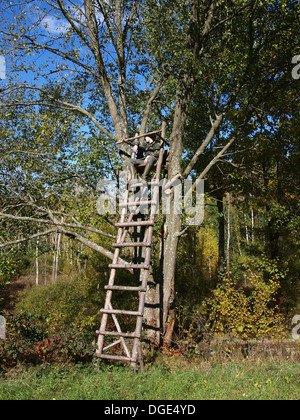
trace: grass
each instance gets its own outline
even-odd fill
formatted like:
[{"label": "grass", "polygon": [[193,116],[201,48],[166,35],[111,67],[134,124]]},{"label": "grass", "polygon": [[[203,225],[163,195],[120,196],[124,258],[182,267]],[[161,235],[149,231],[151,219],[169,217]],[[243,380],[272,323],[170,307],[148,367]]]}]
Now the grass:
[{"label": "grass", "polygon": [[68,366],[64,367],[51,365],[15,370],[0,380],[0,400],[123,400],[215,400],[299,400],[300,381],[299,374],[299,362],[284,360],[258,360],[232,361],[224,363],[200,365],[195,362],[191,364],[172,358],[165,359],[150,367],[143,373],[134,374],[128,368],[107,366],[96,369],[91,366]]}]

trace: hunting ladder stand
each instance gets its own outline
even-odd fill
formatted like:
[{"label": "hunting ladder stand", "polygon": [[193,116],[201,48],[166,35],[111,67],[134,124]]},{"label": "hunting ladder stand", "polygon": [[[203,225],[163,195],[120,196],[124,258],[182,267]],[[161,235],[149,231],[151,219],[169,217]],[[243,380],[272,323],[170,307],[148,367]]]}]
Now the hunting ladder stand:
[{"label": "hunting ladder stand", "polygon": [[[146,293],[151,260],[151,254],[152,240],[155,218],[160,197],[160,186],[159,186],[164,158],[164,149],[166,125],[164,122],[161,129],[153,133],[160,133],[161,140],[159,156],[155,168],[155,174],[151,182],[127,183],[127,187],[124,195],[124,202],[119,204],[120,210],[120,221],[114,225],[118,228],[117,242],[112,245],[115,249],[113,261],[109,266],[110,270],[109,285],[105,286],[106,294],[104,309],[101,309],[102,319],[99,332],[97,330],[98,340],[96,354],[99,358],[124,362],[129,362],[136,372],[139,362],[141,370],[143,367],[143,358],[141,346],[141,338],[142,332]],[[112,297],[114,291],[132,292],[137,293],[139,302],[137,311],[114,309],[112,305]],[[123,269],[131,270],[135,275],[138,280],[138,285],[133,286],[115,285],[117,270]],[[118,317],[123,315],[129,317],[136,317],[136,326],[134,332],[123,332]],[[120,250],[126,248],[132,248],[134,249],[134,254],[138,258],[133,258],[133,262],[125,264],[119,262]],[[138,187],[147,189],[146,195],[133,201],[129,201],[131,187]],[[126,238],[129,233],[129,228],[140,229],[138,242],[126,242]],[[140,212],[141,207],[150,205],[151,209],[148,220],[141,216]],[[106,344],[107,337],[111,337],[117,340]],[[149,132],[137,137],[146,137]],[[111,353],[117,349],[119,354]],[[115,331],[111,331],[112,324]],[[128,138],[126,141],[133,140]],[[142,199],[146,196],[147,200]]]}]

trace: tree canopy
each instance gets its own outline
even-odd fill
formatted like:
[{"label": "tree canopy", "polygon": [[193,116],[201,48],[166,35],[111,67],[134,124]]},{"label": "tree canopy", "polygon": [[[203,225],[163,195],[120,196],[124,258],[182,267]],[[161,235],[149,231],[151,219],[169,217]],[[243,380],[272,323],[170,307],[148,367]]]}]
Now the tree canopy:
[{"label": "tree canopy", "polygon": [[[266,252],[270,259],[283,258],[285,267],[297,274],[298,267],[295,261],[297,253],[299,178],[296,168],[299,161],[299,81],[293,77],[294,58],[299,52],[299,31],[296,24],[299,14],[299,5],[297,0],[210,0],[171,0],[86,0],[82,1],[60,0],[25,1],[18,4],[3,0],[0,7],[3,18],[0,24],[0,54],[6,58],[8,79],[0,81],[0,191],[1,245],[3,261],[7,261],[6,249],[54,233],[60,233],[111,259],[113,255],[110,244],[115,234],[114,217],[101,216],[96,213],[97,179],[118,177],[118,170],[126,166],[125,155],[130,153],[130,146],[125,143],[117,144],[121,139],[158,128],[165,119],[170,145],[168,180],[180,174],[182,179],[193,178],[195,188],[199,179],[206,180],[207,207],[216,206],[218,211],[209,213],[210,229],[217,231],[219,270],[224,272],[225,242],[227,237],[227,254],[231,248],[230,233],[235,228],[236,254]],[[165,230],[163,264],[163,325],[159,326],[168,341],[172,335],[172,306],[175,300],[176,261],[186,234],[200,236],[185,224],[185,215],[172,212],[163,219]],[[226,218],[234,211],[235,224],[230,227],[230,220],[225,220],[225,203],[230,207]],[[216,264],[208,259],[210,277]],[[210,244],[211,255],[215,255],[214,244]],[[230,254],[226,264],[229,273]],[[287,252],[294,249],[292,258]],[[225,221],[228,228],[225,236]]]}]

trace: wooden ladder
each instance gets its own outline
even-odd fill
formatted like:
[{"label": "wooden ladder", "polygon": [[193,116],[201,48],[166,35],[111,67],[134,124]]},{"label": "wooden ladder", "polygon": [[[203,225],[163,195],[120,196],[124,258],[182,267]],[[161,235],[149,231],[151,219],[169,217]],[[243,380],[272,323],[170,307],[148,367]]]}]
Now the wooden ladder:
[{"label": "wooden ladder", "polygon": [[[157,161],[155,174],[151,182],[146,183],[141,181],[127,184],[124,202],[120,204],[121,216],[120,221],[114,225],[118,228],[117,241],[113,246],[115,250],[113,261],[109,266],[111,270],[108,284],[105,288],[106,292],[106,296],[104,308],[99,311],[103,314],[99,332],[97,330],[98,340],[96,354],[99,358],[124,362],[129,362],[136,372],[139,363],[142,370],[143,368],[143,359],[141,347],[141,341],[146,293],[151,262],[151,254],[152,240],[155,218],[160,196],[160,179],[164,156],[164,143],[166,124],[163,122],[161,130],[156,131],[161,134],[161,145],[159,157]],[[136,311],[114,309],[112,303],[113,291],[121,291],[138,293],[138,307]],[[126,269],[135,274],[139,284],[135,286],[121,286],[115,284],[117,270]],[[121,249],[133,247],[135,251],[135,255],[138,256],[133,263],[123,264],[118,263]],[[118,317],[124,315],[131,317],[136,317],[136,326],[134,332],[123,332]],[[125,242],[130,228],[140,229],[140,241],[136,242]],[[131,188],[145,188],[143,196],[144,198],[146,192],[146,201],[141,197],[129,202]],[[151,209],[148,220],[137,220],[141,215],[141,207],[150,205]],[[116,340],[108,344],[104,341],[111,338]],[[115,330],[111,332],[111,324]],[[120,354],[112,353],[112,350],[119,353]]]}]

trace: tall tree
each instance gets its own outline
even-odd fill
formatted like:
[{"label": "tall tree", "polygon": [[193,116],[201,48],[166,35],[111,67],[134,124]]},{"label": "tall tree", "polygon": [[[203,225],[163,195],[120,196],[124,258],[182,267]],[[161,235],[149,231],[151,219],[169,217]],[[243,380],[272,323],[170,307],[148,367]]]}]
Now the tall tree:
[{"label": "tall tree", "polygon": [[[27,0],[21,4],[7,1],[0,3],[4,18],[0,26],[2,37],[0,52],[12,58],[8,68],[9,82],[1,92],[3,109],[36,105],[44,109],[53,108],[85,117],[87,127],[96,126],[99,145],[105,141],[111,149],[123,138],[132,134],[138,129],[143,134],[149,124],[157,121],[158,115],[163,115],[172,125],[170,132],[170,150],[169,181],[180,174],[183,180],[195,173],[199,180],[203,179],[236,142],[240,142],[261,100],[267,95],[270,99],[275,91],[284,87],[280,84],[291,60],[284,61],[294,47],[295,35],[290,25],[296,15],[296,1],[228,0],[146,1],[126,0],[86,0],[77,3],[65,0],[48,0],[38,3]],[[174,324],[175,276],[178,241],[182,232],[182,218],[171,205],[171,212],[166,217],[163,263],[164,283],[162,296],[163,324],[157,326],[162,329],[166,343],[171,341]],[[78,231],[93,230],[102,235],[101,231],[74,220],[72,214],[34,202],[31,195],[19,192],[17,197],[39,215],[31,218],[31,222],[42,223],[42,217],[57,230],[74,238],[97,250],[110,258],[112,254],[105,247],[95,244]],[[201,128],[197,123],[196,140],[192,143],[185,133],[186,122],[190,114],[190,106],[198,102],[200,113]],[[19,89],[30,92],[12,103],[6,97]],[[122,165],[131,148],[123,142],[120,147]],[[26,221],[23,217],[6,210],[1,216]],[[59,87],[69,83],[71,92],[75,86],[75,94],[66,95]],[[57,167],[67,167],[67,151],[63,160],[55,159]],[[73,178],[83,180],[82,174],[72,169]],[[209,146],[211,151],[209,161],[202,159]],[[43,88],[45,80],[53,85],[53,91]],[[285,46],[278,42],[278,33],[285,38]],[[65,216],[63,225],[58,219]]]}]

